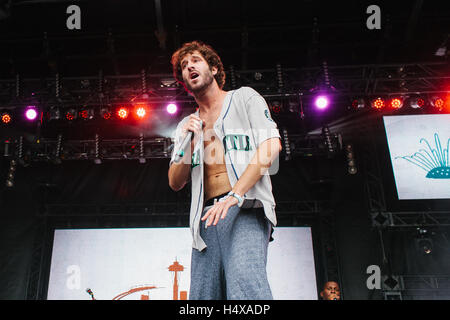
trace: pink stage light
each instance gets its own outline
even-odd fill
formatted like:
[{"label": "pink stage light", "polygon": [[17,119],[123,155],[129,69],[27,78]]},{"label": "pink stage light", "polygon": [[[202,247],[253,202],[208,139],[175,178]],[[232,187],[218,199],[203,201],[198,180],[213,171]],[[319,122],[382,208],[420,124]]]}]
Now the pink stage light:
[{"label": "pink stage light", "polygon": [[171,103],[167,105],[166,109],[169,114],[174,114],[176,113],[178,108],[176,104],[172,103]]},{"label": "pink stage light", "polygon": [[318,109],[323,110],[327,108],[329,104],[329,101],[327,97],[325,96],[318,96],[315,101],[315,105]]},{"label": "pink stage light", "polygon": [[27,108],[25,114],[26,118],[31,121],[36,119],[37,117],[37,112],[35,108],[36,107],[30,106],[28,107]]}]

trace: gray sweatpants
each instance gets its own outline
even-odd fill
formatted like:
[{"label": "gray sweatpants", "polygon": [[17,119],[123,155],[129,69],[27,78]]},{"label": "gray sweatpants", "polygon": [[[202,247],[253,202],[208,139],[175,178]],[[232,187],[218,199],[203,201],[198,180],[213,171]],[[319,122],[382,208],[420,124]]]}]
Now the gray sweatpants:
[{"label": "gray sweatpants", "polygon": [[[189,299],[194,300],[269,300],[273,299],[266,273],[267,251],[271,230],[271,224],[265,217],[263,209],[241,209],[235,205],[229,209],[225,220],[220,220],[216,226],[211,225],[205,230],[205,222],[201,222],[201,228],[200,235],[208,247],[201,251],[192,248],[191,277]],[[203,210],[203,216],[209,208]]]}]

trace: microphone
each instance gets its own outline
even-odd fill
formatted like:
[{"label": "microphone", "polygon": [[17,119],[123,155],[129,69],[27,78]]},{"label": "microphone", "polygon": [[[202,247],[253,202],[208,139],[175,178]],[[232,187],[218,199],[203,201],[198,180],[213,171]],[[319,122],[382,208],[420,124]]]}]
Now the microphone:
[{"label": "microphone", "polygon": [[95,300],[94,295],[91,289],[89,287],[88,289],[87,287],[86,292],[91,296],[92,300]]},{"label": "microphone", "polygon": [[[181,158],[184,156],[185,152],[185,150],[190,143],[192,139],[193,135],[193,133],[192,131],[188,131],[188,132],[181,144],[179,151],[177,152],[175,156],[174,161],[176,163],[180,162]],[[203,121],[200,121],[200,124],[203,129]]]}]

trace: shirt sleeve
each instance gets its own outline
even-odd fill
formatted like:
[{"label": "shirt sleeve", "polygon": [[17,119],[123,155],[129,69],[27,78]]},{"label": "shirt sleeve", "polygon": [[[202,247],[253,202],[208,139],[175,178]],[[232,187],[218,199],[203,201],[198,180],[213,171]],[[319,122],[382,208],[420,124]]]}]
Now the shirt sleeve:
[{"label": "shirt sleeve", "polygon": [[246,91],[244,95],[245,105],[250,123],[255,139],[256,146],[259,147],[260,144],[266,140],[272,138],[281,138],[276,122],[272,119],[269,108],[266,101],[258,92],[251,88],[247,87],[245,89]]}]

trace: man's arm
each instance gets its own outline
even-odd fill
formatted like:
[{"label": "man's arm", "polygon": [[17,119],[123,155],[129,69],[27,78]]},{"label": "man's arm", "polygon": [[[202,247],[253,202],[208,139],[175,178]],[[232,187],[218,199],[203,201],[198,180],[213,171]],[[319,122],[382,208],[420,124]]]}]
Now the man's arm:
[{"label": "man's arm", "polygon": [[[190,158],[192,154],[198,135],[201,131],[202,128],[200,123],[201,119],[194,114],[191,114],[188,121],[183,125],[182,131],[184,137],[189,131],[194,132],[194,138],[191,142],[190,147],[190,152],[186,152],[178,163],[172,162],[169,168],[168,173],[168,179],[170,188],[175,191],[179,191],[186,185],[189,180],[190,176],[191,163]],[[174,150],[174,152],[178,152],[180,150]]]},{"label": "man's arm", "polygon": [[[255,185],[258,180],[265,174],[281,151],[282,148],[280,138],[271,138],[262,142],[256,151],[251,161],[239,179],[234,186],[232,190],[235,193],[242,196]],[[225,219],[228,209],[232,206],[237,204],[238,200],[233,197],[228,197],[225,201],[216,203],[201,219],[203,221],[210,217],[210,219],[207,226],[216,225],[220,219]]]},{"label": "man's arm", "polygon": [[[178,163],[172,163],[170,167],[169,168],[168,175],[169,185],[171,189],[175,191],[179,191],[186,185],[189,180],[190,170],[191,165],[185,161],[184,162],[183,159]],[[187,156],[185,154],[183,158]]]},{"label": "man's arm", "polygon": [[232,190],[235,193],[242,196],[249,191],[264,174],[265,174],[281,151],[282,148],[281,143],[279,138],[270,138],[261,143],[251,161],[239,179],[234,186]]}]

